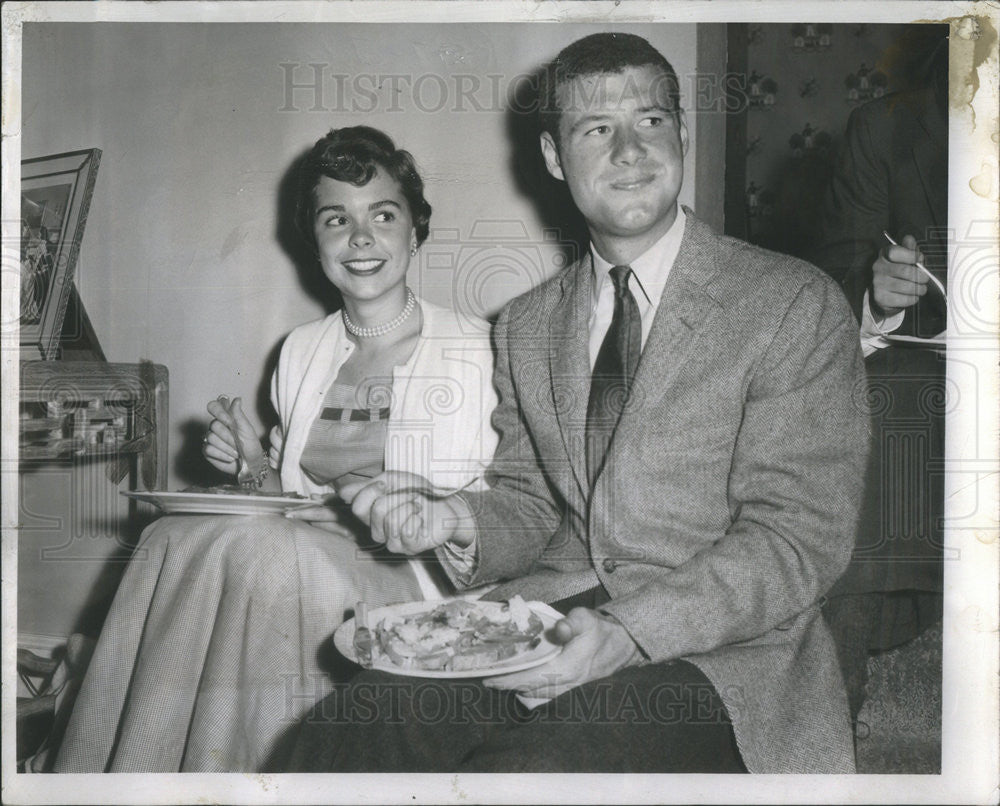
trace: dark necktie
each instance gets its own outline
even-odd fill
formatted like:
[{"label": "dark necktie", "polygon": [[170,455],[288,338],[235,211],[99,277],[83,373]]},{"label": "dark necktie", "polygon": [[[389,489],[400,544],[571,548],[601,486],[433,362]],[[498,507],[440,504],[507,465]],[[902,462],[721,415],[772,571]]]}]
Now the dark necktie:
[{"label": "dark necktie", "polygon": [[627,284],[632,270],[627,266],[615,266],[609,271],[616,291],[612,321],[598,353],[592,375],[586,425],[586,452],[588,479],[592,488],[603,464],[608,445],[626,402],[641,352],[641,320],[636,302]]}]

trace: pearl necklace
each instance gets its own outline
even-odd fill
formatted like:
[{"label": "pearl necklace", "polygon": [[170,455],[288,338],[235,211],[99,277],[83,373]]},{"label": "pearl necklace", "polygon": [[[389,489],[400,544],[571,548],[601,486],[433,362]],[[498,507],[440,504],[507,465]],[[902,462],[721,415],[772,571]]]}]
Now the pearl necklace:
[{"label": "pearl necklace", "polygon": [[404,323],[412,313],[416,304],[416,299],[411,289],[406,287],[407,297],[404,309],[394,318],[381,324],[369,327],[358,326],[350,318],[345,307],[342,313],[343,319],[346,329],[353,335],[359,338],[372,338],[381,336],[394,330]]}]

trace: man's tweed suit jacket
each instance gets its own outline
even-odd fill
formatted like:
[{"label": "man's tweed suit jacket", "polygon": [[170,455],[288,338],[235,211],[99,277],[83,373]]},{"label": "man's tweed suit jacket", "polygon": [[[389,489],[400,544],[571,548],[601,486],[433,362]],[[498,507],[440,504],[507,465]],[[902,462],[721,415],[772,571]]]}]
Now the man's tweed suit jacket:
[{"label": "man's tweed suit jacket", "polygon": [[588,330],[592,282],[589,256],[507,305],[496,325],[499,448],[487,477],[491,491],[463,494],[476,516],[479,531],[476,565],[467,586],[506,579],[488,598],[523,597],[551,602],[601,584],[613,599],[600,609],[620,620],[653,663],[683,658],[697,665],[715,685],[729,709],[741,754],[750,772],[852,772],[854,765],[848,709],[832,641],[817,605],[845,568],[854,542],[868,443],[864,372],[855,320],[838,285],[812,265],[718,235],[689,212],[682,242],[636,372],[633,389],[592,495],[587,494],[584,434],[589,387]]}]

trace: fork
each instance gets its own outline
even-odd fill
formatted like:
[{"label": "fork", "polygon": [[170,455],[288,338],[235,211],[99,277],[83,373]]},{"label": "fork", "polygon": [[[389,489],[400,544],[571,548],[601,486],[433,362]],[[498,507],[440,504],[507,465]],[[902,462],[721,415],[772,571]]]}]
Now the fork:
[{"label": "fork", "polygon": [[232,433],[235,447],[237,452],[237,485],[247,488],[254,486],[255,477],[249,466],[236,426],[236,422],[231,413],[232,403],[226,395],[220,395],[217,399],[227,413],[227,422],[225,423]]},{"label": "fork", "polygon": [[368,621],[368,611],[367,604],[363,601],[359,601],[356,606],[355,613],[355,631],[353,641],[354,650],[359,664],[366,668],[372,668],[372,657],[373,637]]},{"label": "fork", "polygon": [[[474,476],[458,488],[444,492],[437,492],[426,487],[414,486],[401,488],[392,492],[396,494],[420,494],[434,501],[441,501],[467,489],[478,480],[479,476]],[[311,501],[288,508],[285,512],[292,512],[304,510],[317,506],[324,506],[329,504],[339,497],[339,493],[333,492]],[[366,478],[375,478],[367,474],[355,473]]]},{"label": "fork", "polygon": [[432,500],[437,501],[444,500],[453,496],[467,489],[480,478],[475,475],[459,487],[445,492],[438,492],[426,487],[416,486],[406,487],[391,491],[395,494],[420,494]]},{"label": "fork", "polygon": [[[918,260],[914,265],[928,277],[934,284],[947,302],[947,295],[945,287],[937,277]],[[883,235],[892,246],[900,245],[891,237],[887,231],[883,230]]]}]

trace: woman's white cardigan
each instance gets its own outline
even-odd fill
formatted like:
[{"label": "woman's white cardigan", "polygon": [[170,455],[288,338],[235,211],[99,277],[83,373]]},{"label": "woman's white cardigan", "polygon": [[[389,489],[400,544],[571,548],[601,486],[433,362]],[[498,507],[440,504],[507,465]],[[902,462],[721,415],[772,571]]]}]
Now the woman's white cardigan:
[{"label": "woman's white cardigan", "polygon": [[[483,474],[495,450],[497,438],[489,419],[497,400],[492,382],[493,358],[487,323],[419,299],[423,323],[417,346],[405,365],[394,370],[385,451],[385,469],[417,473],[443,489],[458,487]],[[271,401],[279,415],[284,436],[281,463],[282,488],[309,495],[333,492],[332,486],[314,484],[301,470],[300,459],[312,425],[318,415],[330,387],[356,345],[348,338],[340,311],[297,328],[286,338],[271,384]],[[412,563],[425,598],[437,598],[442,592],[419,561]]]}]

